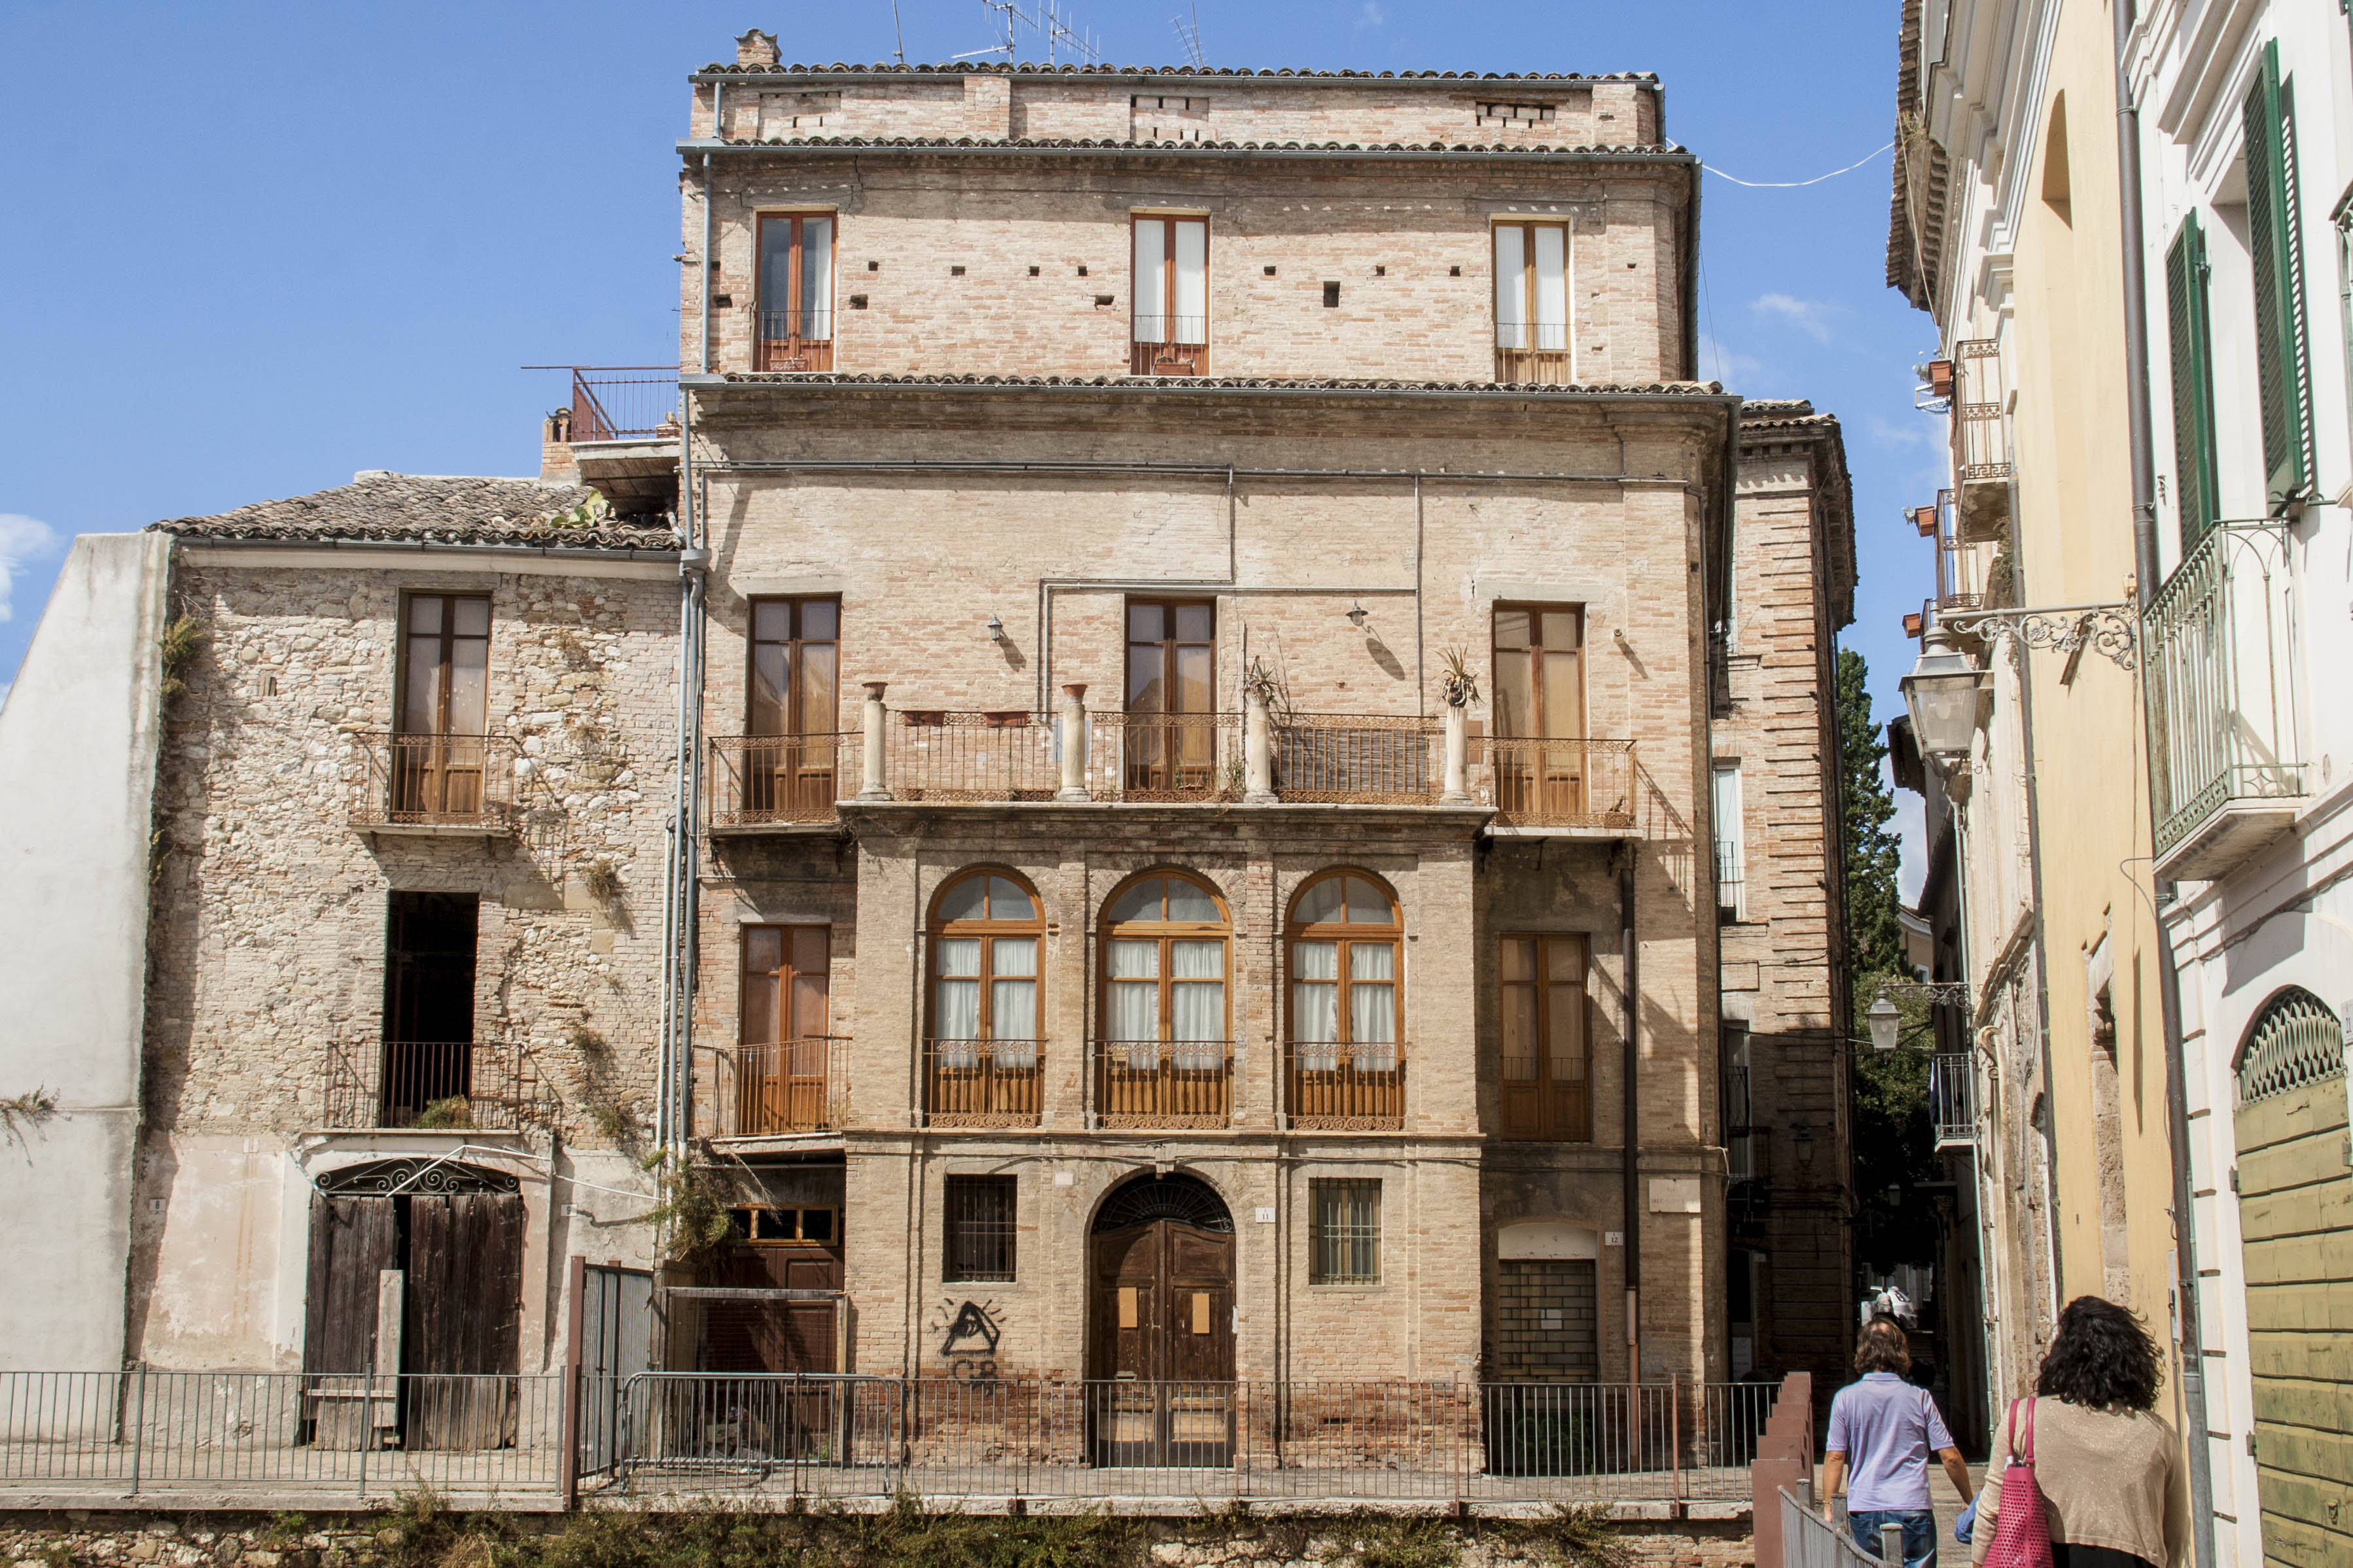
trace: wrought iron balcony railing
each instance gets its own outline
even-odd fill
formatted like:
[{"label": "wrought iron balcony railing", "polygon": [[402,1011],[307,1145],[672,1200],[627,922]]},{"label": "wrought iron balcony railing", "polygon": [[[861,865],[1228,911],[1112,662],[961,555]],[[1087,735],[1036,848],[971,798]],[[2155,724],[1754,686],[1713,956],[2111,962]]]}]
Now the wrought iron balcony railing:
[{"label": "wrought iron balcony railing", "polygon": [[838,820],[837,801],[859,789],[860,734],[852,731],[780,736],[738,736],[712,738],[707,782],[709,823],[722,828],[767,825],[825,824]]},{"label": "wrought iron balcony railing", "polygon": [[1041,1121],[1044,1043],[1037,1040],[973,1040],[933,1039],[925,1043],[924,1122],[934,1128],[1034,1127]]},{"label": "wrought iron balcony railing", "polygon": [[2155,846],[2158,874],[2179,880],[2211,880],[2290,826],[2306,785],[2297,717],[2295,609],[2284,524],[2269,520],[2219,524],[2192,549],[2145,613],[2143,631],[2155,811]]},{"label": "wrought iron balcony railing", "polygon": [[1287,1048],[1285,1105],[1288,1125],[1297,1131],[1398,1131],[1404,1127],[1406,1070],[1403,1043],[1293,1042]]},{"label": "wrought iron balcony railing", "polygon": [[1354,804],[1419,804],[1436,801],[1441,792],[1444,767],[1441,721],[1433,718],[1293,713],[1275,720],[1271,724],[1273,791],[1284,801]]},{"label": "wrought iron balcony railing", "polygon": [[1132,322],[1131,374],[1142,376],[1197,376],[1208,374],[1208,345],[1206,342],[1206,318],[1196,316],[1161,315],[1136,315]]},{"label": "wrought iron balcony railing", "polygon": [[350,821],[355,827],[449,827],[504,831],[514,804],[516,742],[508,736],[359,733],[352,737],[359,765]]},{"label": "wrought iron balcony railing", "polygon": [[829,309],[812,310],[754,310],[754,368],[765,372],[827,372],[833,369],[832,314]]},{"label": "wrought iron balcony railing", "polygon": [[325,1126],[348,1129],[466,1129],[510,1131],[549,1123],[557,1110],[553,1092],[541,1078],[533,1057],[520,1045],[504,1041],[455,1042],[336,1042],[330,1046],[326,1063]]},{"label": "wrought iron balcony railing", "polygon": [[1517,826],[1623,828],[1635,826],[1635,742],[1630,740],[1525,738],[1488,736],[1472,740],[1472,792],[1485,804],[1494,806],[1498,824]]},{"label": "wrought iron balcony railing", "polygon": [[1930,1065],[1929,1099],[1937,1147],[1974,1148],[1977,1138],[1976,1086],[1974,1059],[1969,1052],[1936,1053]]},{"label": "wrought iron balcony railing", "polygon": [[571,405],[561,419],[561,437],[574,444],[676,438],[681,429],[677,373],[674,366],[574,366]]},{"label": "wrought iron balcony railing", "polygon": [[1096,1068],[1095,1115],[1099,1125],[1109,1128],[1216,1128],[1227,1125],[1231,1116],[1232,1043],[1226,1041],[1097,1041],[1092,1048]]},{"label": "wrought iron balcony railing", "polygon": [[846,1109],[845,1037],[818,1037],[775,1043],[700,1047],[711,1060],[709,1118],[702,1130],[712,1139],[758,1138],[836,1131],[843,1125]]},{"label": "wrought iron balcony railing", "polygon": [[2009,442],[2003,365],[1998,339],[1963,341],[1955,345],[1955,390],[1951,410],[1951,437],[1958,495],[1957,538],[1966,542],[1989,542],[1999,538],[2010,514],[2010,486],[2014,470]]}]

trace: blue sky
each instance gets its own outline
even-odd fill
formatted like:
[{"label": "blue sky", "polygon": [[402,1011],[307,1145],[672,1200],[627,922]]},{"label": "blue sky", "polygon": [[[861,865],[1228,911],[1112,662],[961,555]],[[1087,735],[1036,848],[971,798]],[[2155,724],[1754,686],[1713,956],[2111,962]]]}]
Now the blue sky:
[{"label": "blue sky", "polygon": [[[563,399],[561,378],[522,364],[658,363],[673,353],[678,220],[674,142],[684,127],[687,71],[732,53],[732,36],[753,25],[778,33],[786,60],[883,60],[895,47],[890,0],[518,4],[104,5],[83,0],[0,0],[0,688],[15,674],[69,538],[332,486],[366,467],[432,473],[533,473],[539,415]],[[1203,1],[1199,37],[1211,65],[1659,72],[1666,85],[1669,135],[1746,181],[1801,181],[1852,163],[1890,140],[1898,5],[1892,0],[1765,5],[1696,1],[1404,4],[1404,0]],[[1934,495],[1941,427],[1911,408],[1911,365],[1934,343],[1931,324],[1883,286],[1889,162],[1883,153],[1852,173],[1802,190],[1754,190],[1708,178],[1703,227],[1704,370],[1750,396],[1805,396],[1843,418],[1855,481],[1862,587],[1847,642],[1868,656],[1882,718],[1900,709],[1894,683],[1913,657],[1897,623],[1925,590],[1928,551],[1895,514]],[[1173,0],[1067,0],[1111,62],[1179,62]],[[900,0],[897,22],[911,62],[987,48],[996,22],[979,0]]]}]

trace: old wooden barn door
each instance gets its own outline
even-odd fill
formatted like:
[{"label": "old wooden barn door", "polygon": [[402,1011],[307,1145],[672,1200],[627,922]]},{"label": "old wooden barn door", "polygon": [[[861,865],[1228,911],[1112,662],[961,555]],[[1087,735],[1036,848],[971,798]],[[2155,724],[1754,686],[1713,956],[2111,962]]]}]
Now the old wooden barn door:
[{"label": "old wooden barn door", "polygon": [[304,1352],[306,1410],[313,1442],[323,1447],[490,1448],[512,1446],[515,1439],[524,1212],[515,1178],[493,1171],[419,1160],[392,1160],[343,1168],[322,1174],[311,1205]]},{"label": "old wooden barn door", "polygon": [[1233,1435],[1233,1227],[1229,1213],[1213,1190],[1195,1177],[1181,1175],[1136,1178],[1113,1194],[1099,1211],[1091,1241],[1089,1404],[1096,1464],[1120,1466],[1219,1466],[1229,1462]]},{"label": "old wooden barn door", "polygon": [[2291,988],[2270,1001],[2251,1029],[2238,1071],[2235,1123],[2239,1197],[2263,1544],[2265,1563],[2314,1566],[2353,1561],[2353,1441],[2346,1414],[2353,1409],[2353,1341],[2344,1303],[2353,1300],[2353,1172],[2348,1172],[2345,1036],[2340,1022],[2317,996]]}]

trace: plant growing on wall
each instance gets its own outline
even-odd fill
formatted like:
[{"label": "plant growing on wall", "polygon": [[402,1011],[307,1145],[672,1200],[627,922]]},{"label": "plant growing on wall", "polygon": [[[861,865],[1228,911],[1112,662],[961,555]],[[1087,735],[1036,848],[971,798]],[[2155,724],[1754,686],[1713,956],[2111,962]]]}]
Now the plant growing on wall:
[{"label": "plant growing on wall", "polygon": [[1460,647],[1441,648],[1441,693],[1448,706],[1465,709],[1480,701],[1478,676],[1469,665],[1467,650]]},{"label": "plant growing on wall", "polygon": [[29,1152],[26,1132],[29,1130],[37,1130],[58,1113],[56,1098],[41,1086],[0,1100],[0,1129],[8,1140]]},{"label": "plant growing on wall", "polygon": [[469,1129],[472,1127],[470,1102],[466,1096],[457,1095],[437,1100],[429,1103],[418,1116],[414,1125],[421,1129]]},{"label": "plant growing on wall", "polygon": [[621,894],[624,885],[618,870],[609,858],[600,858],[588,865],[580,874],[583,885],[591,896],[603,902],[610,902]]},{"label": "plant growing on wall", "polygon": [[185,673],[209,637],[206,624],[194,616],[184,612],[165,626],[159,639],[163,679],[162,697],[167,703],[186,693]]},{"label": "plant growing on wall", "polygon": [[659,1173],[659,1199],[655,1207],[638,1217],[638,1222],[655,1226],[658,1234],[668,1234],[662,1255],[673,1261],[691,1264],[700,1261],[736,1234],[717,1174],[704,1168],[673,1163],[667,1149],[646,1162],[645,1168]]}]

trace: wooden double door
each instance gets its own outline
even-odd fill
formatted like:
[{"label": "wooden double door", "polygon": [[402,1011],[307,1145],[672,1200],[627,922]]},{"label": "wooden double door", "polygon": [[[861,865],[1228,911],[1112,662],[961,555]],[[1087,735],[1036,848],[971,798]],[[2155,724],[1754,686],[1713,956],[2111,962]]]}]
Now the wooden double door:
[{"label": "wooden double door", "polygon": [[1234,1318],[1233,1235],[1173,1218],[1155,1218],[1097,1232],[1092,1239],[1088,1399],[1094,1463],[1112,1466],[1222,1466],[1230,1462],[1233,1439]]}]

